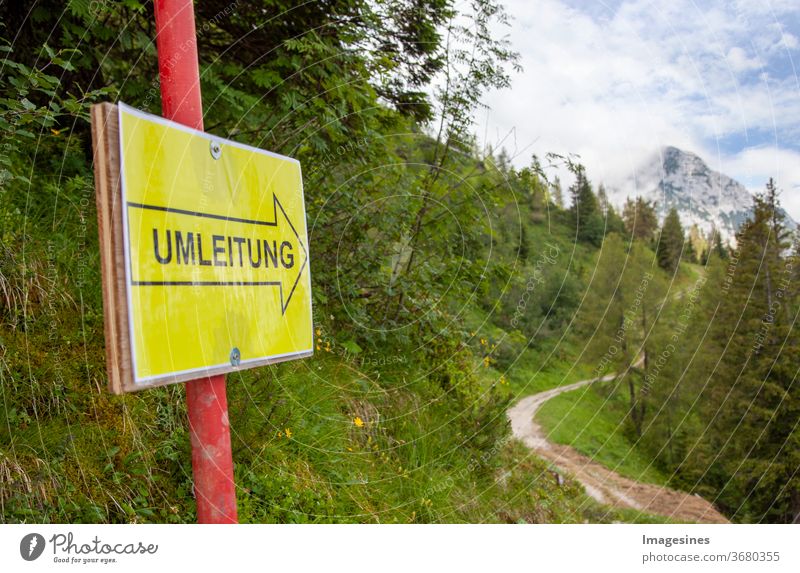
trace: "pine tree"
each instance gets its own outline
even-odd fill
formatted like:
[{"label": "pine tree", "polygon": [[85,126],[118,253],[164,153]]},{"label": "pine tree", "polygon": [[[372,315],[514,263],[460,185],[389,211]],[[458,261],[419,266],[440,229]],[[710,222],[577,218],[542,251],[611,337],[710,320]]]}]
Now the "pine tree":
[{"label": "pine tree", "polygon": [[602,183],[598,186],[597,195],[597,201],[600,212],[604,215],[606,215],[610,206],[608,198],[607,193],[603,184]]},{"label": "pine tree", "polygon": [[684,244],[682,255],[682,259],[690,263],[695,264],[699,261],[692,241],[691,239],[687,239]]},{"label": "pine tree", "polygon": [[728,510],[746,520],[791,522],[800,519],[800,432],[800,391],[796,358],[800,351],[800,334],[796,326],[800,298],[797,284],[791,277],[797,262],[785,255],[789,244],[774,185],[770,183],[765,194],[756,197],[752,218],[745,223],[737,234],[737,263],[729,292],[721,301],[716,317],[715,333],[709,338],[716,347],[716,363],[705,398],[707,409],[718,413],[701,433],[699,452],[704,451],[703,474],[719,493],[719,501]]},{"label": "pine tree", "polygon": [[624,223],[610,202],[604,185],[602,183],[598,186],[597,195],[597,201],[599,210],[605,221],[605,234],[614,232],[622,234],[625,230]]},{"label": "pine tree", "polygon": [[685,243],[684,235],[679,216],[676,209],[672,208],[667,215],[661,230],[657,246],[657,251],[658,263],[660,267],[671,273],[675,272],[681,259],[681,254]]},{"label": "pine tree", "polygon": [[606,233],[614,233],[625,234],[625,224],[612,205],[609,204],[606,213]]},{"label": "pine tree", "polygon": [[575,169],[576,181],[570,188],[570,193],[572,201],[570,212],[576,228],[577,238],[582,241],[598,246],[602,244],[605,226],[599,208],[597,200],[593,192],[583,167],[579,166]]},{"label": "pine tree", "polygon": [[502,175],[508,175],[511,169],[511,160],[507,150],[503,147],[500,151],[495,161],[495,164]]},{"label": "pine tree", "polygon": [[623,219],[627,233],[633,239],[638,239],[646,241],[650,241],[658,228],[658,221],[654,205],[649,201],[644,200],[641,196],[637,196],[635,200],[627,199],[623,209],[622,219]]},{"label": "pine tree", "polygon": [[713,250],[718,257],[723,260],[728,260],[728,251],[722,243],[720,234],[714,230]]},{"label": "pine tree", "polygon": [[693,223],[689,229],[688,234],[688,240],[691,244],[691,254],[694,255],[694,262],[700,262],[708,248],[708,240],[703,232],[696,223]]}]

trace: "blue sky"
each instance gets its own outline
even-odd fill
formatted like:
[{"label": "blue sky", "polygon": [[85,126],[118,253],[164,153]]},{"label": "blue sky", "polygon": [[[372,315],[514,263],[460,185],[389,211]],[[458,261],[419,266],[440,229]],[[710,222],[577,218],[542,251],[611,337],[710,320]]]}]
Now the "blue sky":
[{"label": "blue sky", "polygon": [[796,220],[800,218],[800,0],[762,0],[715,2],[628,0],[601,2],[569,0],[506,0],[507,10],[513,19],[506,33],[520,55],[524,71],[513,76],[511,89],[490,93],[486,101],[491,109],[478,116],[479,129],[487,143],[501,144],[517,156],[516,165],[528,164],[531,153],[568,152],[580,154],[593,180],[615,185],[664,145],[673,145],[700,154],[712,168],[732,176],[752,190],[760,190],[769,176],[775,177],[783,190],[782,203]]}]

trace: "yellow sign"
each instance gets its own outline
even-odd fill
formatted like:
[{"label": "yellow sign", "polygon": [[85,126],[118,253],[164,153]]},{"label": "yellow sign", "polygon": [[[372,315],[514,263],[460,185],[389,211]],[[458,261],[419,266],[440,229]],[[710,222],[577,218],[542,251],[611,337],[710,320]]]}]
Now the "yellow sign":
[{"label": "yellow sign", "polygon": [[120,167],[130,342],[135,385],[150,385],[236,370],[311,355],[313,348],[311,293],[307,230],[299,161],[200,132],[119,104]]}]

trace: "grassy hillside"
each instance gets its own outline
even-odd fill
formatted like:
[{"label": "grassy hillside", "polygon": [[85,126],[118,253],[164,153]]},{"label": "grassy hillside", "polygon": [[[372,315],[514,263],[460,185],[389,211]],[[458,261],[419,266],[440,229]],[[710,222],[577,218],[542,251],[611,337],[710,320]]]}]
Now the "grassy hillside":
[{"label": "grassy hillside", "polygon": [[[651,519],[601,508],[571,482],[559,487],[548,466],[510,437],[504,409],[516,397],[549,388],[588,374],[574,362],[575,343],[561,339],[570,318],[555,315],[549,308],[524,309],[529,322],[512,329],[513,312],[529,277],[539,277],[552,288],[573,280],[574,269],[589,263],[592,250],[570,241],[570,227],[562,221],[540,224],[524,221],[531,242],[557,245],[560,254],[544,264],[533,253],[520,263],[506,292],[492,293],[462,309],[461,340],[445,339],[447,346],[432,353],[396,338],[368,349],[333,332],[323,304],[317,305],[317,349],[312,359],[230,375],[228,387],[240,520],[246,522],[569,522]],[[33,227],[22,252],[3,248],[4,327],[0,341],[0,383],[3,392],[0,413],[0,513],[4,522],[190,522],[194,520],[189,444],[182,385],[116,397],[106,392],[102,312],[93,203],[83,202],[80,210],[65,206],[46,237]],[[513,260],[511,247],[498,255]],[[554,307],[550,293],[540,299]]]},{"label": "grassy hillside", "polygon": [[[372,355],[339,357],[322,332],[318,354],[310,360],[248,372],[229,378],[229,396],[240,518],[244,522],[559,522],[608,521],[622,519],[599,508],[574,485],[559,487],[543,462],[509,438],[501,409],[491,407],[489,400],[473,403],[462,388],[456,391],[431,382],[414,357],[394,348],[388,364],[370,365],[387,357]],[[47,330],[4,333],[2,358],[3,418],[0,427],[3,522],[190,522],[194,520],[189,449],[181,385],[116,398],[105,391],[100,324],[81,323],[77,308],[70,315],[76,324],[63,323],[57,336]],[[476,371],[483,382],[472,381],[472,392],[508,396],[505,386],[488,382],[501,374],[477,360],[464,369]],[[71,325],[79,336],[69,337]]]}]

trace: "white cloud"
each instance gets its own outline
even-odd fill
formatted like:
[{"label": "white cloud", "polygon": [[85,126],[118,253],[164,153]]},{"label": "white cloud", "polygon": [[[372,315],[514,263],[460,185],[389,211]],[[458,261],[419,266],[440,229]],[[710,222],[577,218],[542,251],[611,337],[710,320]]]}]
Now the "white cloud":
[{"label": "white cloud", "polygon": [[778,187],[782,191],[780,198],[783,207],[792,215],[794,219],[800,221],[797,215],[800,211],[800,152],[769,146],[764,147],[748,148],[735,155],[723,159],[713,168],[728,173],[736,173],[739,180],[753,192],[759,192],[764,190],[766,182],[770,177],[774,178]]},{"label": "white cloud", "polygon": [[761,68],[764,64],[758,57],[750,57],[744,49],[738,46],[732,46],[728,52],[727,56],[727,60],[733,71],[738,72],[747,71]]},{"label": "white cloud", "polygon": [[[722,154],[715,149],[722,138],[741,140],[742,148],[771,139],[778,145],[731,153],[724,172],[735,178],[746,178],[745,166],[754,172],[770,167],[767,157],[774,152],[773,163],[779,163],[786,176],[784,202],[794,217],[800,220],[800,189],[787,161],[794,152],[783,149],[780,142],[800,132],[800,93],[797,78],[780,75],[773,65],[778,57],[782,63],[789,65],[787,46],[798,39],[778,22],[783,9],[797,11],[794,2],[780,5],[771,0],[768,11],[745,2],[732,7],[724,3],[701,8],[691,0],[660,2],[644,0],[625,1],[615,10],[585,12],[556,0],[527,1],[509,0],[508,12],[515,18],[509,35],[515,49],[521,53],[524,71],[513,78],[512,89],[489,94],[488,139],[491,144],[515,127],[517,151],[532,143],[532,148],[516,160],[521,166],[529,161],[531,152],[579,153],[592,178],[613,184],[625,178],[660,146],[673,145],[698,153],[711,163]],[[785,45],[779,52],[772,49],[778,43]],[[797,201],[788,199],[792,193],[799,196]]]},{"label": "white cloud", "polygon": [[781,43],[786,49],[791,50],[796,50],[800,46],[800,42],[796,36],[792,34],[787,32],[782,34],[781,39]]}]

